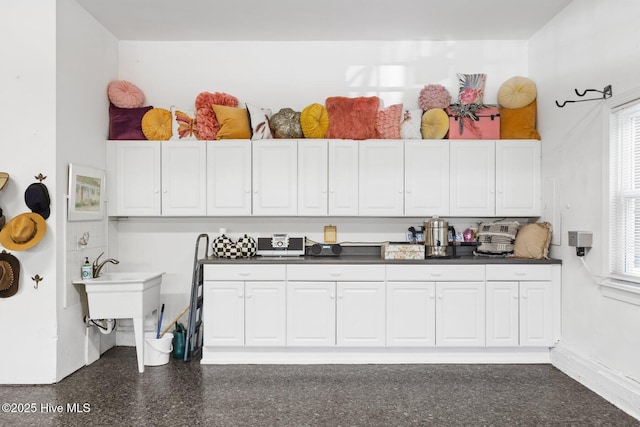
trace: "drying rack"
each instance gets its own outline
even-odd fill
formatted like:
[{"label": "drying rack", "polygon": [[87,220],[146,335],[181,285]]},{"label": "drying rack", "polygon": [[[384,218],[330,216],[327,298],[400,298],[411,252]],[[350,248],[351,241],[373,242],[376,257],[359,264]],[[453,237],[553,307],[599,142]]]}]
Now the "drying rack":
[{"label": "drying rack", "polygon": [[184,361],[189,361],[201,356],[203,343],[202,324],[203,292],[203,266],[199,259],[200,247],[200,242],[205,239],[204,259],[208,258],[209,238],[208,234],[202,233],[196,239],[193,269],[191,292],[187,333],[184,356]]}]

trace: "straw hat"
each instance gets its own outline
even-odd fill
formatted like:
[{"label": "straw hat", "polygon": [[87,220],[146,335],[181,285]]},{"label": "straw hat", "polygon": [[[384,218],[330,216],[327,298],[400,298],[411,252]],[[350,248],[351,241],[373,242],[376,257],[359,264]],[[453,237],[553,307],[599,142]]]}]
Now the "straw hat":
[{"label": "straw hat", "polygon": [[20,270],[20,264],[17,258],[3,250],[0,254],[0,298],[10,297],[16,294],[18,289]]},{"label": "straw hat", "polygon": [[0,172],[0,190],[2,190],[8,181],[9,179],[9,174],[5,172]]},{"label": "straw hat", "polygon": [[17,251],[30,249],[42,240],[46,232],[47,227],[46,222],[40,214],[28,212],[19,215],[10,220],[0,231],[0,244],[8,249]]}]

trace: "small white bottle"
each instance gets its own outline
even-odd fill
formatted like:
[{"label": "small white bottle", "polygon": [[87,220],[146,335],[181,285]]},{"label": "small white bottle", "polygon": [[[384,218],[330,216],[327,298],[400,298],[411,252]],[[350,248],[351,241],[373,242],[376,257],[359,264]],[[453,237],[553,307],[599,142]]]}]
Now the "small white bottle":
[{"label": "small white bottle", "polygon": [[81,268],[81,278],[84,279],[91,279],[93,275],[92,272],[92,267],[90,263],[89,262],[88,257],[85,257],[85,261]]}]

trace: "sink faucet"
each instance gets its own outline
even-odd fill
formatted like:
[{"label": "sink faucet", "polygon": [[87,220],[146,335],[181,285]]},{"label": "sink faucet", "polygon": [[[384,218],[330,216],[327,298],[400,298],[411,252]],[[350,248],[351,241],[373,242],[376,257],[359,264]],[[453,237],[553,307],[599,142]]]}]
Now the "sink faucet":
[{"label": "sink faucet", "polygon": [[96,259],[93,263],[92,266],[93,277],[96,278],[100,276],[102,268],[103,268],[105,264],[109,262],[113,264],[118,264],[119,262],[120,261],[110,258],[106,259],[100,263],[98,263],[99,260],[102,255],[104,255],[103,251]]}]

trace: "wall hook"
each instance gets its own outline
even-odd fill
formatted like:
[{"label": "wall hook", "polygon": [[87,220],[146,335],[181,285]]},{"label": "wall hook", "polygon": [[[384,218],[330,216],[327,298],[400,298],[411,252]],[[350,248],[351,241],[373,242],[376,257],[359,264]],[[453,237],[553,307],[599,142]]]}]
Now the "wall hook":
[{"label": "wall hook", "polygon": [[40,173],[34,178],[36,179],[40,182],[41,182],[47,178],[47,176],[43,176],[42,173]]},{"label": "wall hook", "polygon": [[567,100],[560,103],[556,100],[555,102],[558,107],[562,108],[568,103],[584,102],[586,101],[601,100],[610,98],[612,95],[612,86],[607,84],[602,91],[594,89],[587,89],[582,92],[581,93],[578,89],[574,89],[577,96],[581,97],[585,96],[589,92],[596,92],[602,94],[602,97],[597,98],[593,98],[574,100]]},{"label": "wall hook", "polygon": [[34,289],[38,289],[39,283],[39,282],[43,280],[44,278],[39,276],[37,273],[34,277],[31,277],[31,279],[35,282],[34,287]]}]

